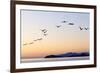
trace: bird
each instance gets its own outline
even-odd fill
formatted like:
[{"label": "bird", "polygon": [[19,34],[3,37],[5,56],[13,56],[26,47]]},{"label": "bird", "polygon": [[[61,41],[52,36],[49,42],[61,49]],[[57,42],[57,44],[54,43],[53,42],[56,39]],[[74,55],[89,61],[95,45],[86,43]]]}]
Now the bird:
[{"label": "bird", "polygon": [[62,21],[62,23],[66,23],[68,21],[63,20],[65,21]]},{"label": "bird", "polygon": [[38,38],[40,39],[36,39],[38,40],[42,40],[44,38]]},{"label": "bird", "polygon": [[45,29],[40,30],[44,33],[46,33],[48,31]]},{"label": "bird", "polygon": [[62,26],[60,25],[55,26],[58,28]]},{"label": "bird", "polygon": [[88,30],[90,28],[85,28],[85,30]]},{"label": "bird", "polygon": [[27,45],[27,43],[26,43],[22,45]]},{"label": "bird", "polygon": [[38,41],[36,40],[38,39],[34,40],[34,41]]},{"label": "bird", "polygon": [[44,33],[48,32],[46,31],[42,32]]},{"label": "bird", "polygon": [[74,23],[68,23],[68,25],[74,25]]},{"label": "bird", "polygon": [[44,34],[42,35],[47,36],[49,34]]},{"label": "bird", "polygon": [[31,44],[33,44],[33,42],[28,43]]},{"label": "bird", "polygon": [[84,30],[82,29],[84,28],[80,27],[79,26],[80,30]]}]

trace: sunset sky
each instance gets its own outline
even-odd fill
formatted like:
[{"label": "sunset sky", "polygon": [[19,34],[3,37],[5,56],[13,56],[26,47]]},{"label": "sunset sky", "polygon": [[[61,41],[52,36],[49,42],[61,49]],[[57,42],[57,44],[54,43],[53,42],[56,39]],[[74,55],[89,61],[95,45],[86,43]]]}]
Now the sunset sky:
[{"label": "sunset sky", "polygon": [[[80,30],[79,27],[85,28],[86,27],[90,28],[89,27],[90,14],[88,13],[81,13],[75,12],[77,13],[71,12],[64,12],[56,11],[58,12],[50,11],[39,11],[25,10],[21,10],[21,58],[40,58],[44,57],[48,55],[55,54],[62,54],[68,52],[88,52],[89,50],[89,30]],[[46,29],[48,30],[47,33],[49,35],[45,36],[44,36],[42,31],[41,30],[42,29]],[[33,41],[40,38],[44,38],[43,39],[38,41]],[[70,22],[75,24],[73,25],[68,25]],[[63,20],[67,21],[66,23],[62,23]],[[62,26],[58,28],[55,26],[60,25]],[[28,44],[32,42],[34,43],[32,44]],[[27,44],[28,45],[23,45],[23,44]]]}]

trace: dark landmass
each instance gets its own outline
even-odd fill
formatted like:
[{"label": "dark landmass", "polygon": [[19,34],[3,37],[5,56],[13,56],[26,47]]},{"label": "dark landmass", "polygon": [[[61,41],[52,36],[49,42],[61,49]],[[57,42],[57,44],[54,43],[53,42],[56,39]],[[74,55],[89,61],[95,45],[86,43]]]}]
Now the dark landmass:
[{"label": "dark landmass", "polygon": [[89,56],[89,52],[83,52],[77,53],[73,52],[69,52],[67,53],[55,55],[49,55],[44,57],[47,58],[57,58],[70,57],[80,57]]}]

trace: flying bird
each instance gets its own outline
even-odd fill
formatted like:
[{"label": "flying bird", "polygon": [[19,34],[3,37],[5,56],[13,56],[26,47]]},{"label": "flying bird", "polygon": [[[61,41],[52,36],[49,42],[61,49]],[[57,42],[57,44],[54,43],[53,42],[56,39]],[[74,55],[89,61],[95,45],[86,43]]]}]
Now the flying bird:
[{"label": "flying bird", "polygon": [[88,30],[90,28],[85,28],[85,30]]},{"label": "flying bird", "polygon": [[68,21],[62,21],[62,23],[66,23]]},{"label": "flying bird", "polygon": [[40,30],[44,33],[46,33],[48,31],[45,29]]},{"label": "flying bird", "polygon": [[34,41],[38,41],[36,40],[38,39],[34,40]]},{"label": "flying bird", "polygon": [[67,25],[74,25],[74,23],[70,23]]},{"label": "flying bird", "polygon": [[49,34],[44,34],[42,35],[47,36]]},{"label": "flying bird", "polygon": [[33,44],[33,42],[32,42],[28,44]]},{"label": "flying bird", "polygon": [[44,38],[38,38],[40,39],[36,39],[38,40],[42,40]]},{"label": "flying bird", "polygon": [[79,26],[80,30],[84,30],[82,29],[84,28],[80,27]]},{"label": "flying bird", "polygon": [[60,25],[55,26],[58,28],[62,26]]},{"label": "flying bird", "polygon": [[27,43],[26,43],[22,45],[27,45]]}]

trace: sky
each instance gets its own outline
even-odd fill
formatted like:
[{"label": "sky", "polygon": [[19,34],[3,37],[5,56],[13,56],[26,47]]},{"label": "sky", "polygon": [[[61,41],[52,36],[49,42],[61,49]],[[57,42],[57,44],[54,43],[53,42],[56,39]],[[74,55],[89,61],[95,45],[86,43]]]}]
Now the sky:
[{"label": "sky", "polygon": [[[89,26],[90,14],[88,13],[70,12],[56,11],[52,11],[28,10],[21,10],[20,14],[21,16],[21,58],[42,58],[48,55],[55,54],[62,54],[68,52],[88,52],[89,50],[89,30],[80,30],[80,28],[78,27],[86,28],[84,27],[89,28]],[[40,30],[45,29],[47,30],[46,34],[48,35],[46,36],[44,36],[42,31]],[[74,25],[68,25],[68,23],[74,23]],[[43,40],[33,41],[40,38]],[[62,27],[56,28],[58,27],[55,27],[60,25]],[[62,21],[66,21],[66,23],[62,23]],[[31,43],[32,41],[32,44],[28,44]]]}]

